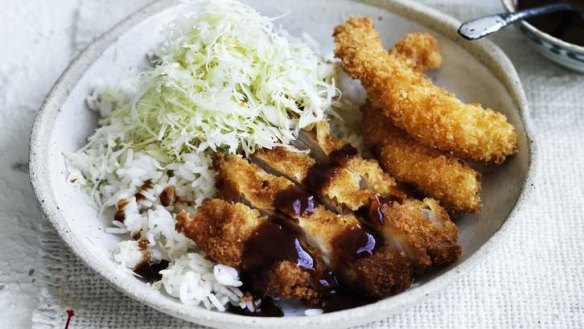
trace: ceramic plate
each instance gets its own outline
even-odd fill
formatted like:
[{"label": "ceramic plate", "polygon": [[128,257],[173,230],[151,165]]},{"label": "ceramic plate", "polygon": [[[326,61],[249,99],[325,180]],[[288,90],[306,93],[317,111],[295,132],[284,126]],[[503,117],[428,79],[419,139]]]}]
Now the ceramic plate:
[{"label": "ceramic plate", "polygon": [[463,253],[460,262],[417,281],[416,286],[400,294],[363,307],[312,317],[291,316],[283,318],[256,318],[220,313],[182,304],[177,300],[151,288],[117,266],[110,256],[120,237],[103,232],[111,220],[100,216],[90,205],[88,196],[66,182],[67,172],[63,152],[75,151],[83,145],[96,126],[96,116],[86,108],[84,101],[97,79],[119,80],[140,71],[146,64],[144,55],[162,40],[161,29],[184,9],[185,5],[167,1],[157,2],[137,12],[89,46],[71,65],[51,91],[37,117],[31,139],[30,169],[33,186],[45,214],[71,249],[93,269],[130,297],[175,317],[209,326],[231,328],[251,327],[264,328],[338,328],[376,320],[389,315],[404,306],[421,300],[461,275],[486,254],[501,236],[505,224],[513,219],[520,207],[526,203],[535,151],[530,138],[525,97],[515,69],[500,49],[490,42],[469,43],[457,37],[458,22],[444,14],[406,0],[357,2],[345,0],[316,1],[310,0],[252,0],[244,1],[265,15],[278,16],[285,14],[279,21],[293,36],[308,32],[321,43],[325,53],[333,50],[332,32],[335,25],[345,21],[349,15],[367,15],[373,17],[387,48],[406,32],[427,31],[438,37],[444,56],[443,67],[431,75],[436,83],[454,92],[466,102],[478,102],[505,113],[518,132],[519,153],[501,166],[483,173],[483,209],[480,214],[457,219]]}]

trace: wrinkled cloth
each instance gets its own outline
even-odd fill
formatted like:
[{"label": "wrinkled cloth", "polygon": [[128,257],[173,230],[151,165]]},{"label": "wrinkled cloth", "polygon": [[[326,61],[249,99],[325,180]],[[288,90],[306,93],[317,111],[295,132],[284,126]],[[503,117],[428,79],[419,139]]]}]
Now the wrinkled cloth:
[{"label": "wrinkled cloth", "polygon": [[[540,166],[533,198],[510,228],[505,237],[481,263],[441,292],[384,320],[358,327],[366,328],[584,328],[584,225],[579,208],[584,196],[584,100],[584,77],[549,62],[532,50],[518,29],[512,28],[491,38],[504,50],[516,67],[525,89],[540,155]],[[18,224],[10,248],[0,248],[0,266],[11,261],[7,253],[25,252],[30,262],[0,270],[0,308],[17,313],[10,303],[21,303],[28,313],[19,314],[12,327],[63,328],[67,318],[66,309],[74,309],[72,328],[194,328],[198,326],[162,314],[125,296],[88,268],[68,249],[38,209],[26,175],[26,142],[35,111],[51,84],[70,59],[92,40],[127,15],[146,4],[147,0],[118,1],[110,0],[62,0],[47,2],[31,0],[20,1],[10,0],[14,5],[3,8],[4,20],[28,17],[28,13],[15,4],[24,3],[24,7],[35,11],[29,21],[19,24],[30,29],[23,32],[35,53],[26,57],[31,67],[25,67],[15,60],[11,62],[0,61],[0,120],[14,133],[0,132],[0,153],[5,155],[0,163],[6,166],[0,177],[5,184],[0,188],[4,213],[0,218],[3,227]],[[424,0],[426,4],[462,20],[502,11],[500,1]],[[22,88],[8,87],[7,81],[18,78],[30,82],[30,86],[22,82]],[[14,38],[6,26],[0,38]],[[59,50],[50,42],[59,42]],[[35,23],[34,16],[44,21]],[[67,33],[62,39],[57,33]]]}]

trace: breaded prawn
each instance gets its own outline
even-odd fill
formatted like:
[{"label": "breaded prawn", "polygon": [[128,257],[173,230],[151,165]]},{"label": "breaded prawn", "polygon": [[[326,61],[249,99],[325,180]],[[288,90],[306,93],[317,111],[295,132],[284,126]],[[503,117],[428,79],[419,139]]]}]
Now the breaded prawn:
[{"label": "breaded prawn", "polygon": [[383,48],[379,35],[374,31],[372,19],[364,17],[352,17],[346,23],[336,27],[334,33],[336,45],[335,55],[341,59],[341,65],[352,78],[360,79],[374,106],[381,108],[396,126],[400,127],[417,140],[429,146],[452,152],[458,156],[472,161],[502,163],[506,157],[515,153],[517,148],[517,137],[514,127],[508,123],[504,115],[476,104],[464,104],[452,94],[438,87],[420,73],[413,70],[398,57],[390,54]]},{"label": "breaded prawn", "polygon": [[370,103],[366,103],[362,108],[363,112],[362,126],[363,136],[367,145],[374,151],[382,167],[391,175],[401,182],[412,185],[425,194],[439,200],[448,209],[454,212],[461,212],[474,213],[479,211],[481,207],[480,192],[480,174],[468,165],[451,156],[442,153],[435,149],[426,146],[414,140],[400,129],[392,125],[389,119],[382,114],[380,110],[372,107]]},{"label": "breaded prawn", "polygon": [[428,33],[418,32],[406,34],[396,43],[390,53],[393,56],[397,57],[411,68],[418,72],[426,72],[440,67],[442,63],[442,57],[437,40],[433,36]]}]

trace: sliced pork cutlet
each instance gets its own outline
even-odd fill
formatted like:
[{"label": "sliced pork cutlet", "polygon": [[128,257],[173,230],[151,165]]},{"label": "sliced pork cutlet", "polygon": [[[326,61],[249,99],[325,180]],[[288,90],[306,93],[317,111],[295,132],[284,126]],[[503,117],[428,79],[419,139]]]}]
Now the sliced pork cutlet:
[{"label": "sliced pork cutlet", "polygon": [[312,195],[300,189],[288,179],[270,174],[239,156],[215,159],[215,168],[218,172],[217,185],[220,196],[230,200],[238,200],[267,213],[283,213],[298,224],[305,235],[309,244],[320,251],[327,266],[332,269],[343,283],[364,294],[374,297],[383,297],[400,292],[409,287],[412,281],[410,263],[406,255],[393,249],[360,224],[353,214],[337,214],[330,211],[316,201]]},{"label": "sliced pork cutlet", "polygon": [[456,262],[461,255],[461,248],[457,241],[458,237],[458,228],[450,219],[448,214],[434,199],[428,198],[421,201],[416,199],[407,199],[400,202],[381,198],[377,198],[367,206],[362,208],[357,213],[360,219],[367,222],[367,226],[371,227],[376,232],[384,237],[391,244],[399,250],[405,250],[411,259],[415,275],[421,274],[430,268],[435,268]]},{"label": "sliced pork cutlet", "polygon": [[362,206],[369,204],[370,200],[378,195],[388,198],[405,198],[405,194],[397,186],[394,180],[377,166],[373,160],[368,160],[361,158],[349,144],[340,149],[332,152],[324,162],[318,162],[307,154],[297,152],[281,147],[271,149],[258,149],[253,156],[253,161],[270,171],[286,177],[296,183],[305,187],[330,208],[334,209],[338,212],[349,212],[358,210]]},{"label": "sliced pork cutlet", "polygon": [[[392,246],[398,250],[406,252],[413,263],[416,275],[431,267],[445,265],[456,261],[460,255],[461,249],[457,242],[458,229],[450,220],[448,213],[434,200],[429,198],[422,201],[407,197],[396,185],[395,181],[383,171],[377,161],[370,159],[365,159],[349,146],[327,134],[327,126],[322,126],[309,133],[313,139],[312,146],[317,145],[323,153],[328,154],[327,162],[319,163],[305,153],[299,153],[282,148],[257,150],[254,157],[259,163],[305,186],[328,205],[332,203],[338,208],[353,210],[363,222],[384,238]],[[339,149],[333,148],[345,145]]]},{"label": "sliced pork cutlet", "polygon": [[363,158],[351,145],[334,138],[330,135],[328,123],[321,121],[310,131],[303,131],[302,141],[310,152],[309,156],[304,152],[297,152],[281,147],[271,149],[259,149],[253,154],[253,159],[263,166],[304,186],[311,192],[316,194],[328,205],[338,210],[346,210],[355,211],[367,204],[377,195],[387,198],[405,199],[406,195],[398,186],[394,179],[383,171],[376,160]]},{"label": "sliced pork cutlet", "polygon": [[236,268],[240,273],[246,287],[258,296],[288,299],[296,298],[315,305],[321,298],[325,290],[319,282],[327,271],[318,251],[308,246],[295,228],[282,221],[265,216],[241,203],[233,203],[218,199],[204,200],[194,216],[182,211],[177,216],[177,230],[193,240],[209,259],[215,262]]}]

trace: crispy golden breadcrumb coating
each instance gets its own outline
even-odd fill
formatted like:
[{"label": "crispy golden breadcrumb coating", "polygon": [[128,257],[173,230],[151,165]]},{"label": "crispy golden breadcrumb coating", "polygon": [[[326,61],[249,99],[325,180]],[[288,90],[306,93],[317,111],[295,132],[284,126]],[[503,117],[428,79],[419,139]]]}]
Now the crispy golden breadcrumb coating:
[{"label": "crispy golden breadcrumb coating", "polygon": [[426,198],[422,201],[416,200],[410,200],[410,206],[429,210],[424,212],[426,216],[439,230],[431,243],[432,247],[428,248],[430,256],[434,264],[448,264],[457,260],[460,256],[462,251],[457,241],[458,237],[458,227],[451,221],[449,216],[445,209],[441,207],[437,201],[431,198]]},{"label": "crispy golden breadcrumb coating", "polygon": [[[365,159],[361,154],[357,153],[346,158],[340,166],[350,172],[359,182],[361,190],[369,190],[385,197],[395,192],[399,193],[395,179],[383,171],[378,162],[374,159]],[[347,143],[339,139],[333,137],[331,133],[328,121],[324,120],[315,125],[313,130],[306,137],[315,139],[312,143],[313,147],[318,147],[328,156],[344,147]],[[362,199],[357,208],[365,204]],[[353,210],[357,209],[354,207],[349,207]]]},{"label": "crispy golden breadcrumb coating", "polygon": [[368,103],[363,106],[363,117],[362,126],[363,136],[367,144],[374,150],[380,163],[384,169],[399,181],[412,185],[425,194],[441,201],[444,206],[454,212],[461,212],[474,213],[480,211],[481,206],[480,193],[480,174],[468,165],[451,156],[443,154],[437,150],[426,146],[410,138],[406,133],[392,125],[389,119],[382,114],[380,110],[374,108]]},{"label": "crispy golden breadcrumb coating", "polygon": [[245,240],[259,224],[267,219],[260,215],[258,211],[239,203],[234,204],[218,199],[212,199],[210,200],[205,200],[197,210],[197,214],[193,217],[183,210],[177,216],[177,231],[182,232],[196,243],[199,248],[205,252],[208,258],[219,263],[237,268],[241,267],[242,254]]},{"label": "crispy golden breadcrumb coating", "polygon": [[380,205],[381,219],[373,218],[372,223],[387,239],[400,246],[407,252],[414,263],[416,273],[420,273],[432,266],[438,266],[455,262],[460,256],[461,248],[457,242],[458,228],[451,222],[447,213],[432,199],[425,199],[424,201],[409,199],[401,203],[395,202]]},{"label": "crispy golden breadcrumb coating", "polygon": [[[319,196],[327,199],[327,204],[339,204],[350,210],[354,211],[369,203],[372,198],[379,194],[385,197],[390,195],[398,190],[395,180],[382,170],[376,160],[366,159],[357,154],[339,164],[335,170],[328,171],[326,181],[318,192]],[[300,185],[311,173],[311,169],[317,162],[308,155],[292,151],[279,147],[280,148],[256,150],[254,157],[263,165],[278,173],[287,177]]]},{"label": "crispy golden breadcrumb coating", "polygon": [[218,172],[218,188],[221,195],[230,199],[243,200],[253,207],[270,212],[282,211],[295,220],[304,233],[309,244],[320,252],[324,260],[345,283],[369,295],[380,297],[396,293],[405,289],[411,284],[411,267],[408,258],[405,254],[383,245],[374,251],[371,256],[359,257],[349,264],[339,260],[344,251],[339,251],[337,241],[350,229],[356,229],[361,232],[365,232],[354,215],[350,214],[339,215],[327,210],[321,205],[315,202],[309,211],[294,211],[278,208],[275,202],[279,194],[294,188],[294,184],[286,179],[269,174],[256,165],[251,163],[239,156],[216,158],[215,165]]},{"label": "crispy golden breadcrumb coating", "polygon": [[412,266],[407,257],[386,246],[381,246],[373,255],[356,259],[350,266],[346,266],[344,271],[341,272],[343,279],[352,282],[354,287],[375,297],[380,298],[399,293],[410,287],[412,283]]},{"label": "crispy golden breadcrumb coating", "polygon": [[[245,265],[243,261],[243,253],[245,249],[245,243],[260,225],[268,220],[266,216],[262,216],[259,212],[240,203],[232,203],[218,199],[211,199],[203,202],[193,217],[182,210],[177,216],[177,230],[193,240],[209,259],[218,263],[228,265],[245,272]],[[314,304],[321,296],[322,290],[314,274],[324,270],[324,265],[320,259],[316,257],[314,264],[314,269],[309,270],[300,268],[292,261],[284,260],[277,263],[265,273],[260,274],[266,278],[263,282],[267,285],[261,288],[264,294],[273,297],[288,299],[295,298]],[[313,254],[313,250],[309,250]]]},{"label": "crispy golden breadcrumb coating", "polygon": [[507,120],[504,115],[476,104],[464,104],[452,94],[438,87],[420,73],[413,70],[398,57],[390,55],[383,47],[379,35],[374,31],[372,19],[364,17],[352,17],[344,24],[337,26],[334,33],[336,45],[335,55],[341,59],[342,66],[351,77],[361,80],[373,105],[382,109],[384,114],[390,118],[395,125],[403,129],[415,139],[429,146],[452,152],[463,158],[475,161],[501,163],[506,157],[515,153],[517,146],[515,129]]},{"label": "crispy golden breadcrumb coating", "polygon": [[394,46],[394,47],[389,53],[399,59],[411,68],[418,72],[426,72],[440,67],[442,63],[442,57],[438,43],[434,37],[428,33],[417,32],[405,34]]},{"label": "crispy golden breadcrumb coating", "polygon": [[[457,230],[455,225],[451,222],[447,212],[431,199],[427,199],[423,202],[413,199],[407,199],[405,194],[396,198],[390,189],[395,188],[395,181],[388,175],[384,173],[376,161],[363,159],[359,154],[352,152],[348,154],[341,152],[344,156],[337,170],[332,171],[326,186],[317,193],[321,197],[330,199],[353,211],[357,210],[362,220],[395,248],[406,253],[415,267],[416,273],[421,273],[432,266],[439,266],[456,261],[460,253],[460,247],[457,242]],[[309,169],[317,163],[306,154],[294,152],[282,148],[272,150],[262,149],[253,154],[263,165],[287,177],[294,176],[299,183],[314,172]],[[342,142],[320,131],[321,138],[315,144],[325,141],[325,147],[320,147],[334,157],[339,150],[326,149],[326,145],[343,145]],[[428,220],[427,216],[433,216],[439,220],[435,222]],[[388,202],[385,199],[393,200]]]},{"label": "crispy golden breadcrumb coating", "polygon": [[219,196],[226,199],[246,202],[255,208],[276,211],[273,204],[277,196],[280,192],[289,188],[293,188],[295,184],[283,177],[277,177],[269,174],[260,168],[238,155],[215,158],[214,163],[215,170],[217,171],[216,182]]},{"label": "crispy golden breadcrumb coating", "polygon": [[[299,267],[294,263],[287,261],[278,263],[270,273],[270,277],[265,288],[265,294],[268,296],[289,299],[295,298],[307,301],[313,305],[321,296],[318,285],[317,280],[314,276],[315,270],[305,270]],[[320,260],[318,263],[323,264]]]},{"label": "crispy golden breadcrumb coating", "polygon": [[253,159],[265,166],[297,183],[301,182],[305,179],[308,172],[316,163],[316,161],[305,153],[296,152],[282,147],[278,147],[271,149],[257,149],[253,155]]}]

